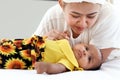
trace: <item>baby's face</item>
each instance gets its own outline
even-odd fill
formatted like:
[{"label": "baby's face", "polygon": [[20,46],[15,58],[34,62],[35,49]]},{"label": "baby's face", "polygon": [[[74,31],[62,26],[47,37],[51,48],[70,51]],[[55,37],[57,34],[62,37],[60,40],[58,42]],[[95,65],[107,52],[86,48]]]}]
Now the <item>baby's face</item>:
[{"label": "baby's face", "polygon": [[96,47],[92,45],[90,45],[79,43],[81,44],[77,44],[73,46],[73,51],[78,62],[79,66],[86,70],[88,69],[92,69],[98,67],[101,63],[101,57]]}]

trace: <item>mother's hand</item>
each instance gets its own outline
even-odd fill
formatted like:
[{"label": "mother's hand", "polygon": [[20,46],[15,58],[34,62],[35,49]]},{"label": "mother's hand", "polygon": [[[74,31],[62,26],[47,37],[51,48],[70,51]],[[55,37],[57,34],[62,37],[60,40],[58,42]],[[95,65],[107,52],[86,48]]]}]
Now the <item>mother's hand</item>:
[{"label": "mother's hand", "polygon": [[69,40],[69,35],[68,31],[60,32],[56,30],[52,30],[45,34],[45,36],[49,37],[47,38],[51,40],[56,40],[65,39]]}]

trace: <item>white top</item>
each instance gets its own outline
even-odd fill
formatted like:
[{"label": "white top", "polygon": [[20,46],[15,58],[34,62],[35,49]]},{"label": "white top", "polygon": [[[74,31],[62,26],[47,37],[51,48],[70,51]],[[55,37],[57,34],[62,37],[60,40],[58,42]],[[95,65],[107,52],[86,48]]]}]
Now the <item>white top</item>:
[{"label": "white top", "polygon": [[[94,45],[100,49],[107,48],[120,48],[120,36],[119,38],[120,30],[120,20],[118,20],[120,17],[118,18],[117,18],[120,14],[116,12],[115,12],[113,7],[110,3],[106,3],[106,5],[103,5],[101,10],[99,18],[96,23],[92,28],[88,29],[86,29],[83,33],[78,36],[80,37],[74,38],[71,36],[70,39],[71,45],[76,44],[74,43],[82,42],[89,43]],[[61,8],[58,4],[49,9],[43,18],[39,26],[35,32],[34,34],[38,35],[42,35],[41,36],[51,30],[54,29],[61,31],[69,30],[71,33],[71,31],[67,25],[64,19],[64,17],[63,12]],[[72,33],[71,34],[72,36]]]}]

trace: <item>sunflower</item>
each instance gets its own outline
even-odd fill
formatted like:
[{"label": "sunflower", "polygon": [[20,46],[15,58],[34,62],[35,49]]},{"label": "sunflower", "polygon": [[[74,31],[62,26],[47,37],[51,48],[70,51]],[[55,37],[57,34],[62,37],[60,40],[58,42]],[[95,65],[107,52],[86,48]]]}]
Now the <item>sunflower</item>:
[{"label": "sunflower", "polygon": [[32,46],[33,45],[35,45],[40,48],[44,48],[45,46],[45,39],[48,37],[44,36],[42,37],[34,35],[31,39]]},{"label": "sunflower", "polygon": [[6,69],[23,69],[27,67],[25,66],[26,64],[21,60],[17,58],[18,59],[13,58],[8,60],[7,59],[5,66]]},{"label": "sunflower", "polygon": [[34,67],[31,65],[32,66],[28,67],[28,70],[33,70]]},{"label": "sunflower", "polygon": [[34,51],[36,50],[31,50],[31,56],[32,62],[32,66],[33,68],[36,61],[36,59],[37,53]]},{"label": "sunflower", "polygon": [[24,39],[23,42],[24,45],[31,44],[31,38],[27,39]]},{"label": "sunflower", "polygon": [[0,59],[0,64],[2,64],[2,61]]},{"label": "sunflower", "polygon": [[0,55],[0,64],[2,64],[2,59]]},{"label": "sunflower", "polygon": [[42,39],[40,39],[36,42],[36,46],[40,49],[45,47],[45,40],[42,36]]},{"label": "sunflower", "polygon": [[14,40],[14,44],[18,49],[22,49],[22,43],[23,39],[18,39],[20,40]]},{"label": "sunflower", "polygon": [[31,50],[27,49],[28,50],[24,50],[20,51],[20,55],[25,59],[28,59],[30,62],[31,58]]},{"label": "sunflower", "polygon": [[40,48],[38,49],[45,48],[45,42],[37,42],[36,46],[37,44],[37,48],[38,47]]},{"label": "sunflower", "polygon": [[15,49],[17,47],[13,46],[15,45],[10,42],[5,42],[1,45],[0,46],[0,53],[6,56],[13,54],[17,53],[15,51]]}]

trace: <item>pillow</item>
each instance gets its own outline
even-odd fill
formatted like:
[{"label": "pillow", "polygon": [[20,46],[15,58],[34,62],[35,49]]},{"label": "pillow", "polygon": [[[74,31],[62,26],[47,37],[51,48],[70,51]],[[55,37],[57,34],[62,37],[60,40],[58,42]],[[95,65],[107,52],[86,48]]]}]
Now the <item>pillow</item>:
[{"label": "pillow", "polygon": [[34,69],[34,65],[36,60],[38,61],[42,58],[41,57],[40,53],[44,48],[44,45],[42,49],[41,47],[41,51],[39,50],[39,46],[43,43],[44,43],[43,39],[42,37],[34,36],[26,39],[14,39],[10,40],[8,38],[8,40],[6,39],[0,40],[0,68],[5,69]]}]

